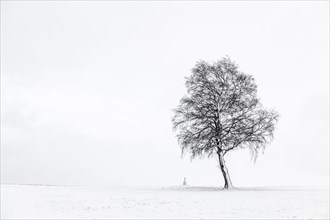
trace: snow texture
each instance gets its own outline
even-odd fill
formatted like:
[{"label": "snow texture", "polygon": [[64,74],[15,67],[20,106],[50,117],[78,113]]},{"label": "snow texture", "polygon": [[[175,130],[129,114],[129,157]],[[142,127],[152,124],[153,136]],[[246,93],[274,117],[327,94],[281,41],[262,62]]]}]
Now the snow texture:
[{"label": "snow texture", "polygon": [[159,188],[155,187],[113,187],[105,188],[50,186],[22,185],[1,185],[1,219],[21,218],[30,219],[45,219],[49,218],[58,219],[65,218],[86,219],[109,218],[130,218],[157,219],[161,218],[172,219],[186,218],[193,219],[255,219],[259,218],[266,219],[329,219],[329,188],[295,187],[241,188],[225,191],[215,187],[201,187],[183,186]]}]

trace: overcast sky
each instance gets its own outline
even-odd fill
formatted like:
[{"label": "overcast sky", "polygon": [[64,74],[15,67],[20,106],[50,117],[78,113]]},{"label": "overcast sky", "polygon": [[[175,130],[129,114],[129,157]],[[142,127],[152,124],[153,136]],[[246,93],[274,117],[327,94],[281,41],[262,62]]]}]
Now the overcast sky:
[{"label": "overcast sky", "polygon": [[275,132],[275,139],[253,164],[248,151],[236,151],[228,154],[227,163],[234,186],[298,185],[329,185],[329,2],[297,1],[241,2],[237,1],[201,2],[195,1],[165,2],[125,2],[53,1],[49,2],[1,1],[1,183],[17,183],[108,186],[113,185],[148,185],[161,186],[181,184],[185,176],[189,185],[223,185],[223,179],[215,159],[207,159],[190,161],[189,157],[181,158],[178,144],[171,127],[172,112],[185,92],[184,79],[198,60],[213,62],[227,55],[240,66],[240,70],[254,76],[258,87],[258,95],[265,107],[275,109],[281,116]]}]

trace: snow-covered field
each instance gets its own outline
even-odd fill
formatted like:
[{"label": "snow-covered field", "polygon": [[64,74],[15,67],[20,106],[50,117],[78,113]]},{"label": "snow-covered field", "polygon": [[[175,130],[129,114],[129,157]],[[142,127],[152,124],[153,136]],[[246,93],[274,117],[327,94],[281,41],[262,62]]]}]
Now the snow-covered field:
[{"label": "snow-covered field", "polygon": [[147,187],[114,187],[104,188],[49,186],[19,185],[1,185],[1,219],[19,218],[32,219],[87,218],[158,218],[188,218],[209,219],[207,218],[226,219],[236,218],[253,219],[259,218],[266,219],[329,219],[329,188],[286,187],[266,188],[244,188],[228,191],[223,191],[219,188],[207,187],[169,187],[165,188]]}]

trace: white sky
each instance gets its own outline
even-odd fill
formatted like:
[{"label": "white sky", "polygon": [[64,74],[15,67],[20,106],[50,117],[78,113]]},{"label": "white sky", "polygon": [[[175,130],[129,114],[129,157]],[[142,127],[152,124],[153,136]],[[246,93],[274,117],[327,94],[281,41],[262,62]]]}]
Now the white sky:
[{"label": "white sky", "polygon": [[223,180],[215,159],[194,160],[190,162],[189,157],[180,159],[180,150],[171,127],[172,112],[185,92],[184,79],[198,60],[214,61],[228,55],[239,64],[241,70],[254,76],[258,86],[258,94],[265,107],[276,109],[281,116],[275,135],[275,139],[255,163],[251,162],[248,151],[235,151],[228,155],[227,163],[234,186],[283,185],[329,185],[329,2],[270,1],[266,2],[230,2],[224,1],[214,2],[87,2],[73,2],[55,1],[49,2],[1,1],[1,183],[22,183],[81,185],[180,185],[185,175],[189,185],[223,185]]}]

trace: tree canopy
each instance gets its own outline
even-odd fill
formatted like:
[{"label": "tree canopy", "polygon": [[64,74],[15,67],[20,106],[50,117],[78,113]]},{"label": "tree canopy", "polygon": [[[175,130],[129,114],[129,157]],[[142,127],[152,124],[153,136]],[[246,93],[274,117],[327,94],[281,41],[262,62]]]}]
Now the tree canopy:
[{"label": "tree canopy", "polygon": [[265,109],[262,105],[257,97],[257,87],[254,79],[252,76],[239,71],[238,66],[227,57],[211,64],[204,61],[199,61],[192,70],[192,74],[186,78],[187,95],[182,98],[178,107],[174,110],[173,127],[177,133],[177,138],[182,150],[182,154],[189,152],[191,154],[191,158],[216,155],[223,156],[230,151],[240,148],[246,148],[250,149],[255,159],[259,151],[263,149],[272,140],[276,122],[278,119],[278,115],[275,111]]}]

